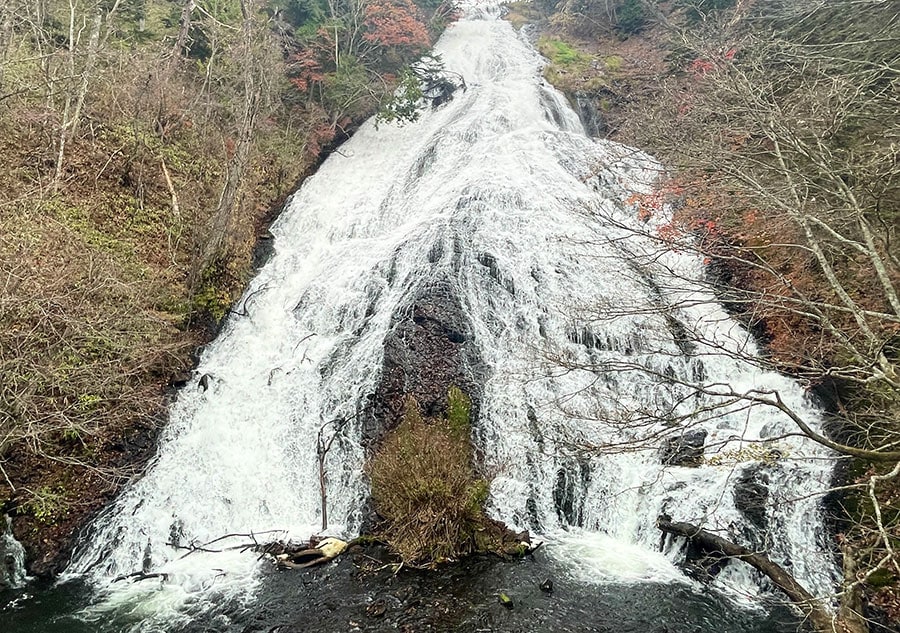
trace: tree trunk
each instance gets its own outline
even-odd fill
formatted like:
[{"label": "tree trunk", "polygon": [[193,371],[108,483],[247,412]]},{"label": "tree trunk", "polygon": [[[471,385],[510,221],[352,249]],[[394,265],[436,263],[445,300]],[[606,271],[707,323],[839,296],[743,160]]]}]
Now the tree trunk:
[{"label": "tree trunk", "polygon": [[3,93],[3,88],[5,75],[4,71],[7,63],[8,51],[12,40],[13,34],[12,12],[8,6],[0,4],[0,93]]},{"label": "tree trunk", "polygon": [[261,90],[256,72],[260,72],[254,56],[254,43],[255,31],[253,21],[255,8],[252,0],[241,0],[242,19],[242,41],[240,50],[245,60],[242,70],[243,95],[244,99],[238,136],[227,165],[225,181],[219,201],[210,221],[208,237],[193,275],[192,286],[194,286],[206,267],[214,261],[225,242],[237,201],[239,191],[245,175],[252,147],[256,121],[261,101]]},{"label": "tree trunk", "polygon": [[[80,74],[80,82],[73,104],[72,95],[67,95],[64,111],[60,127],[57,157],[52,187],[55,191],[61,182],[64,164],[65,152],[68,141],[74,138],[80,121],[83,107],[88,91],[97,60],[102,13],[97,9],[94,17],[90,34],[85,65]],[[75,79],[75,61],[77,53],[77,41],[75,37],[75,5],[70,3],[69,42],[69,70],[71,79]]]},{"label": "tree trunk", "polygon": [[657,521],[657,527],[664,532],[685,537],[708,552],[742,560],[764,574],[780,589],[785,593],[818,633],[865,633],[867,629],[861,622],[832,615],[821,601],[802,587],[790,573],[761,553],[755,552],[712,533],[690,523],[676,522],[660,517]]},{"label": "tree trunk", "polygon": [[194,0],[185,0],[180,19],[180,26],[179,33],[172,51],[167,70],[171,71],[174,66],[182,57],[189,42],[189,36],[192,23],[192,17],[195,6]]}]

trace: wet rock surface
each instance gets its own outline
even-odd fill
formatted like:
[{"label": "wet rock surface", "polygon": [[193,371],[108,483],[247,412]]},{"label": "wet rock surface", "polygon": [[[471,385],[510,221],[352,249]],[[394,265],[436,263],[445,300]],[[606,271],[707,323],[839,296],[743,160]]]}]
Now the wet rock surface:
[{"label": "wet rock surface", "polygon": [[769,492],[768,488],[769,478],[762,465],[757,465],[744,470],[738,478],[733,489],[733,495],[735,506],[742,515],[756,527],[763,531],[767,528],[766,511]]},{"label": "wet rock surface", "polygon": [[[631,585],[594,585],[581,583],[566,575],[556,562],[540,550],[522,560],[510,561],[483,555],[436,571],[400,570],[387,565],[383,550],[369,546],[352,549],[333,565],[303,572],[272,572],[265,577],[263,591],[269,598],[260,602],[255,610],[234,616],[232,630],[244,633],[333,633],[337,631],[406,632],[432,631],[485,632],[491,631],[617,633],[682,633],[707,631],[769,633],[796,631],[796,625],[785,611],[765,619],[732,608],[718,598],[701,595],[684,586],[653,584]],[[550,578],[552,591],[545,589]]]},{"label": "wet rock surface", "polygon": [[484,381],[487,370],[477,352],[467,320],[450,282],[443,282],[424,289],[408,309],[397,314],[391,331],[386,340],[382,379],[372,399],[366,422],[364,441],[371,447],[384,433],[398,424],[405,410],[407,396],[415,399],[424,415],[433,417],[445,414],[448,387],[455,386],[462,390],[472,401],[471,419],[476,421]]},{"label": "wet rock surface", "polygon": [[[796,633],[799,621],[781,607],[765,613],[740,609],[723,598],[686,584],[639,583],[633,584],[589,583],[573,578],[543,547],[524,559],[505,560],[495,556],[479,556],[430,572],[392,566],[386,551],[378,545],[354,546],[330,564],[304,570],[277,570],[273,564],[264,574],[252,600],[220,605],[214,613],[199,613],[187,624],[167,626],[164,633],[337,633],[357,631],[376,633],[400,632],[639,633]],[[71,615],[89,599],[89,592],[76,582],[58,586],[28,589],[32,594],[28,600],[4,604],[11,595],[0,592],[0,630],[8,633],[121,633],[132,629],[120,620],[86,623]],[[511,609],[499,601],[501,592],[511,598]],[[161,628],[139,629],[151,633],[162,633]],[[553,591],[546,590],[550,579]]]},{"label": "wet rock surface", "polygon": [[665,440],[660,450],[660,458],[663,464],[676,466],[693,467],[698,467],[702,463],[704,445],[707,434],[706,430],[698,429],[684,432],[681,436]]},{"label": "wet rock surface", "polygon": [[610,91],[604,90],[597,94],[593,94],[583,91],[576,91],[573,96],[575,109],[585,129],[586,134],[591,137],[600,138],[606,137],[611,131],[609,126],[602,113],[603,104],[614,94]]}]

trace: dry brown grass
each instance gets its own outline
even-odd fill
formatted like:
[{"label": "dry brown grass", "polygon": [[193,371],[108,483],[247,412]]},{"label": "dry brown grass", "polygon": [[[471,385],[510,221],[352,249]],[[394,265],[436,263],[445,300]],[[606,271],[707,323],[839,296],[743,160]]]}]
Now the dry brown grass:
[{"label": "dry brown grass", "polygon": [[[209,335],[205,327],[223,316],[250,274],[252,250],[263,218],[316,158],[304,153],[302,120],[288,120],[285,110],[273,110],[258,131],[237,208],[215,268],[193,287],[187,282],[209,230],[209,219],[221,191],[234,115],[227,95],[206,92],[188,67],[171,75],[161,74],[157,50],[152,48],[109,52],[89,93],[79,134],[68,142],[63,173],[57,187],[51,186],[60,116],[30,91],[4,100],[0,109],[0,409],[0,512],[14,512],[16,533],[24,541],[38,573],[89,511],[93,511],[133,470],[131,462],[145,458],[153,439],[150,429],[161,422],[171,377],[191,366],[191,352]],[[7,66],[39,86],[33,69],[13,56]],[[138,449],[130,442],[141,434]]]},{"label": "dry brown grass", "polygon": [[445,420],[424,420],[415,401],[409,399],[402,424],[386,437],[368,468],[376,510],[383,519],[382,536],[406,563],[427,565],[464,556],[480,550],[477,535],[486,523],[482,507],[488,492],[487,482],[477,477],[472,465],[472,450],[469,440],[469,425],[451,424]]}]

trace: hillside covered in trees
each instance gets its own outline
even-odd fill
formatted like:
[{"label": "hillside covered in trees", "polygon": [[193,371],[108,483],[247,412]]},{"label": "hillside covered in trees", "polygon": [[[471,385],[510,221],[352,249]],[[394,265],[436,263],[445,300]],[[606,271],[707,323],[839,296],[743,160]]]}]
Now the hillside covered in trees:
[{"label": "hillside covered in trees", "polygon": [[[14,0],[0,6],[0,482],[0,513],[15,515],[16,535],[27,545],[35,573],[58,571],[76,528],[101,507],[152,451],[170,387],[184,380],[196,349],[212,335],[260,260],[256,246],[267,241],[266,226],[286,197],[327,152],[376,111],[387,120],[413,118],[420,97],[439,99],[453,88],[436,59],[416,62],[455,13],[452,6],[435,0],[289,0]],[[843,557],[845,582],[836,598],[846,630],[863,630],[858,613],[898,621],[900,426],[900,264],[898,260],[900,16],[891,0],[808,2],[796,0],[544,0],[510,5],[510,22],[539,24],[536,45],[549,61],[543,76],[568,94],[595,133],[650,151],[667,166],[655,190],[624,201],[661,246],[696,251],[708,264],[709,282],[731,311],[764,343],[766,355],[744,360],[795,376],[828,408],[832,423],[828,437],[797,427],[839,454],[836,489],[826,500],[835,526],[834,551]],[[774,392],[733,395],[792,414]],[[675,208],[674,221],[657,225],[664,209]]]},{"label": "hillside covered in trees", "polygon": [[15,0],[0,4],[0,466],[0,512],[14,515],[17,536],[27,545],[34,573],[58,570],[76,527],[98,509],[152,450],[155,433],[164,420],[167,391],[192,365],[192,353],[209,337],[241,291],[254,267],[254,248],[286,197],[336,142],[389,102],[409,63],[421,55],[453,16],[452,8],[438,1],[248,0]]},{"label": "hillside covered in trees", "polygon": [[[893,1],[802,2],[793,0],[553,1],[511,4],[511,22],[540,24],[539,48],[550,61],[544,77],[564,91],[597,133],[648,151],[667,165],[655,191],[625,201],[648,227],[647,234],[662,245],[697,252],[708,263],[709,285],[765,346],[765,357],[745,360],[798,377],[829,412],[829,437],[815,434],[797,418],[798,430],[837,451],[836,490],[824,497],[835,525],[834,551],[843,559],[845,581],[837,596],[847,630],[866,630],[858,614],[899,622],[900,518],[897,509],[900,427],[900,263],[897,242],[900,225],[900,137],[900,11]],[[789,411],[775,393],[733,393],[736,398]],[[659,225],[654,222],[666,208],[675,208],[674,221]],[[699,382],[690,386],[700,392],[710,387]]]}]

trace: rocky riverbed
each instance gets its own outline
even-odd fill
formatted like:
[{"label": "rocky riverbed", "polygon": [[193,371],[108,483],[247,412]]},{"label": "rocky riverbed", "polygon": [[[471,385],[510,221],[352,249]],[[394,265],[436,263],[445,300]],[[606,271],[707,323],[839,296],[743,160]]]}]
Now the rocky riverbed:
[{"label": "rocky riverbed", "polygon": [[[144,623],[131,630],[142,605],[123,606],[118,613],[88,622],[73,614],[88,604],[90,592],[76,582],[46,588],[30,587],[23,593],[5,595],[10,601],[0,608],[0,629],[7,633],[95,633],[134,630],[142,631],[248,633],[334,633],[340,631],[392,632],[397,631],[499,632],[696,633],[715,630],[720,633],[794,633],[799,623],[784,608],[776,608],[769,612],[744,609],[697,585],[662,583],[592,583],[573,577],[556,561],[549,546],[521,560],[512,561],[490,556],[477,557],[433,571],[399,569],[390,563],[385,551],[377,545],[356,546],[331,564],[306,570],[266,571],[253,599],[218,605],[213,612],[194,613],[189,623],[173,628]],[[502,604],[500,594],[507,596],[511,602]]]}]

